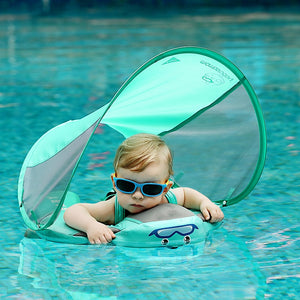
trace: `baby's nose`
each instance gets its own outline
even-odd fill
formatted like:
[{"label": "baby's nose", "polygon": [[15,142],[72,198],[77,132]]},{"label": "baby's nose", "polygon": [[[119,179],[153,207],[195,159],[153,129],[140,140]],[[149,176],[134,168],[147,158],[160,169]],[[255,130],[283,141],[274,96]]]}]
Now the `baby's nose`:
[{"label": "baby's nose", "polygon": [[133,198],[138,200],[142,200],[144,197],[140,189],[141,188],[137,188],[133,194],[132,195]]}]

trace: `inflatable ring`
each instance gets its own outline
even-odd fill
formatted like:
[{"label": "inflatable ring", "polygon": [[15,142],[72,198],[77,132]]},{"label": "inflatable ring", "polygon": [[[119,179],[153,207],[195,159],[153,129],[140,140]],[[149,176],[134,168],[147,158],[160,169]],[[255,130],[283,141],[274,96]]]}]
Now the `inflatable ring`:
[{"label": "inflatable ring", "polygon": [[[116,238],[110,243],[113,245],[132,247],[176,247],[187,244],[193,244],[204,240],[208,233],[212,230],[220,226],[221,223],[212,224],[203,220],[199,211],[192,211],[181,206],[169,203],[167,204],[162,204],[153,208],[134,215],[129,215],[119,223],[109,227],[115,232]],[[68,191],[62,210],[54,223],[46,229],[33,231],[29,229],[25,232],[27,237],[36,238],[41,238],[52,241],[57,242],[77,244],[89,244],[86,234],[72,228],[65,224],[63,217],[64,212],[67,207],[79,202],[79,198],[77,194]]]}]

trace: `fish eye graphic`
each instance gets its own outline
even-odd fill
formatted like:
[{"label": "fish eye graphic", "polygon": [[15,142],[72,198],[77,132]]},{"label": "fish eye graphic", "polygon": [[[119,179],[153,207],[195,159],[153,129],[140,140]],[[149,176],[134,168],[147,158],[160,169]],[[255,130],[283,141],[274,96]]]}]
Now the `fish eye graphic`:
[{"label": "fish eye graphic", "polygon": [[164,246],[168,245],[169,241],[168,239],[164,238],[161,242],[162,245]]},{"label": "fish eye graphic", "polygon": [[191,239],[189,235],[186,235],[183,240],[185,244],[189,244],[191,241]]},{"label": "fish eye graphic", "polygon": [[182,236],[187,236],[193,233],[195,229],[200,229],[194,224],[186,224],[188,225],[183,225],[170,227],[162,228],[153,230],[149,235],[149,236],[154,235],[158,238],[167,239],[171,237],[176,233]]}]

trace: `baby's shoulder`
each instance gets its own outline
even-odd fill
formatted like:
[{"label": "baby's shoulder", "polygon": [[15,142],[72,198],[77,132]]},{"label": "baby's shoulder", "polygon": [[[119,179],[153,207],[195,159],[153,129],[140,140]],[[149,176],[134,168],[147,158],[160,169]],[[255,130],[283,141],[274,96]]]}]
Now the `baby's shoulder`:
[{"label": "baby's shoulder", "polygon": [[175,187],[177,188],[173,188],[169,191],[172,195],[172,197],[176,198],[177,204],[182,205],[182,203],[184,199],[184,189],[181,187]]}]

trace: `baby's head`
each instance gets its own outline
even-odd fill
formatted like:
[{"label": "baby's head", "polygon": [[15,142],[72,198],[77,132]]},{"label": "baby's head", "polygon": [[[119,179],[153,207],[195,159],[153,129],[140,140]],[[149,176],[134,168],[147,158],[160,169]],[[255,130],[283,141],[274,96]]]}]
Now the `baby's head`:
[{"label": "baby's head", "polygon": [[141,133],[132,136],[126,139],[119,147],[116,153],[114,164],[115,173],[117,174],[118,169],[121,168],[128,169],[135,172],[142,172],[150,164],[158,161],[162,163],[162,167],[163,169],[166,165],[168,176],[167,180],[173,173],[172,165],[173,161],[172,155],[170,149],[166,144],[159,136],[151,134],[147,134]]}]

